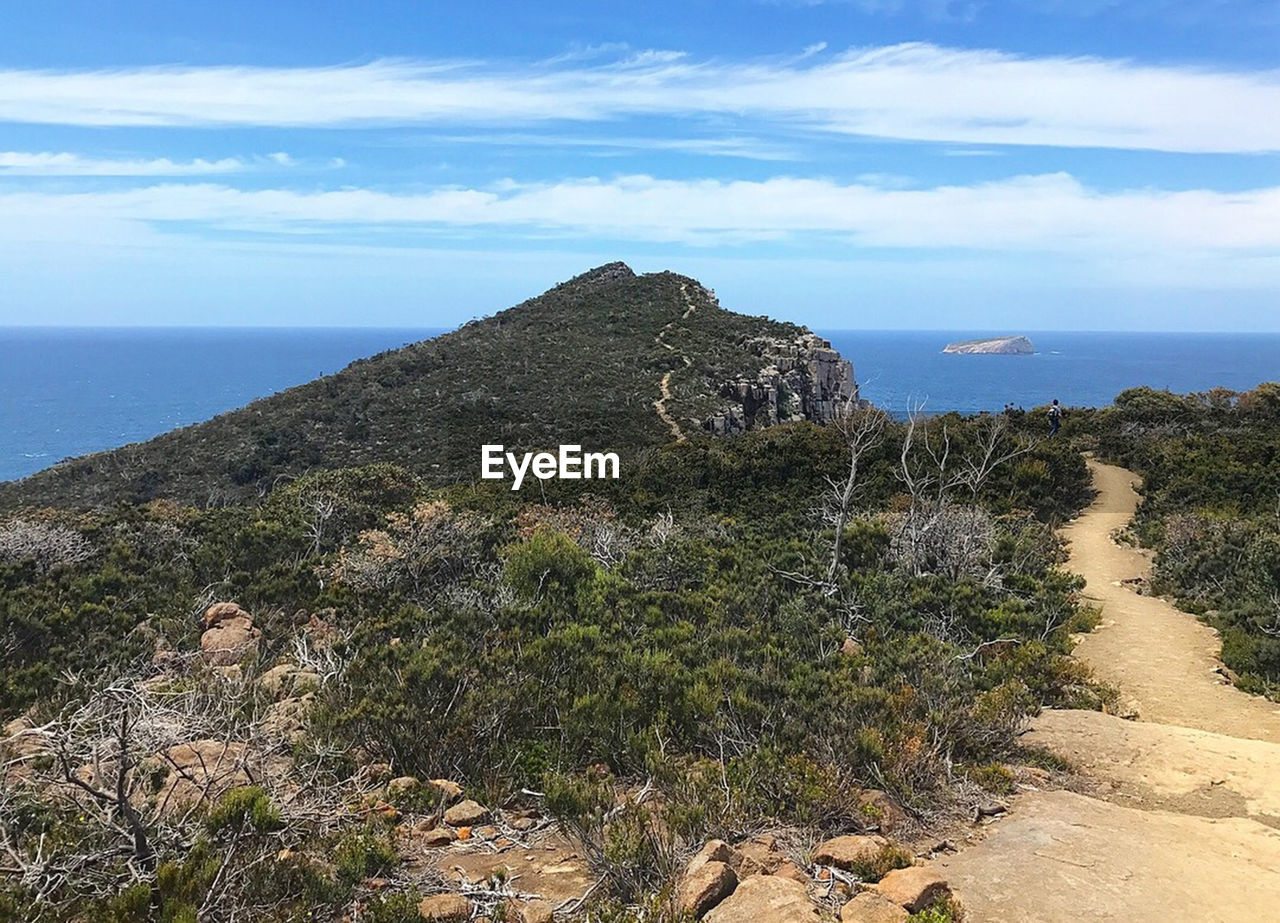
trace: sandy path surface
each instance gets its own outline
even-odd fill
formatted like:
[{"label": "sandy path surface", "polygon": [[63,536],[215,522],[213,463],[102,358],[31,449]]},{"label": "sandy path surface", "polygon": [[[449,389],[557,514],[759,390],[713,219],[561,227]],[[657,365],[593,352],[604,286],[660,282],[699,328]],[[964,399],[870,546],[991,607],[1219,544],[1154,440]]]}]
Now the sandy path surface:
[{"label": "sandy path surface", "polygon": [[1100,628],[1082,639],[1075,652],[1137,708],[1137,722],[1095,712],[1049,711],[1036,720],[1024,742],[1049,749],[1072,761],[1093,783],[1089,794],[1032,791],[1016,796],[1009,812],[977,845],[934,863],[949,878],[973,921],[1280,921],[1280,711],[1274,703],[1234,690],[1217,673],[1219,645],[1215,632],[1163,600],[1139,595],[1122,581],[1146,575],[1150,562],[1141,551],[1116,545],[1110,536],[1130,520],[1138,501],[1132,472],[1090,461],[1099,496],[1087,512],[1062,532],[1071,544],[1070,568],[1087,578],[1086,596],[1103,608]]},{"label": "sandy path surface", "polygon": [[1070,543],[1069,569],[1087,578],[1086,597],[1102,606],[1102,623],[1096,631],[1081,638],[1075,654],[1090,665],[1098,677],[1119,687],[1124,697],[1136,705],[1140,720],[1280,743],[1280,706],[1237,690],[1218,674],[1220,644],[1216,631],[1159,598],[1139,595],[1121,581],[1143,577],[1150,567],[1147,555],[1137,549],[1115,545],[1110,535],[1127,524],[1137,506],[1136,475],[1124,469],[1091,461],[1090,465],[1099,497],[1085,513],[1061,532]]},{"label": "sandy path surface", "polygon": [[1260,923],[1280,917],[1280,832],[1238,818],[1208,819],[1167,812],[1127,808],[1071,792],[1045,792],[1018,801],[1012,815],[996,824],[992,835],[979,846],[934,864],[952,882],[972,921],[998,921],[1010,923],[1078,923],[1097,920],[1205,923]]}]

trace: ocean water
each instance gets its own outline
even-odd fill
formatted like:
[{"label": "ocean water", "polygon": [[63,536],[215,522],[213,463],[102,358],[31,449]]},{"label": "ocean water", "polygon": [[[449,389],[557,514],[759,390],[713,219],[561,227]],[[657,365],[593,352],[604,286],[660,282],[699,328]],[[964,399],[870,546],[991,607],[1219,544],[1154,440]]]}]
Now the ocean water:
[{"label": "ocean water", "polygon": [[17,479],[67,458],[143,440],[181,426],[197,422],[284,389],[339,370],[354,360],[436,335],[441,329],[121,328],[0,328],[0,480]]},{"label": "ocean water", "polygon": [[[142,440],[246,404],[254,399],[336,371],[353,360],[441,333],[440,329],[124,329],[0,328],[0,480],[19,478],[66,458]],[[1219,385],[1242,390],[1280,377],[1280,335],[1198,334],[1033,333],[1038,353],[1032,356],[950,356],[939,352],[947,342],[984,335],[983,331],[913,332],[825,331],[835,347],[853,363],[863,396],[897,414],[923,402],[926,412],[998,410],[1008,404],[1032,407],[1058,398],[1068,406],[1102,406],[1123,389],[1141,384],[1181,391],[1202,390]]]},{"label": "ocean water", "polygon": [[1124,389],[1144,385],[1185,393],[1219,386],[1245,391],[1262,382],[1280,380],[1280,334],[1233,334],[1042,332],[1028,334],[1038,351],[1030,356],[944,355],[940,351],[949,342],[1003,333],[990,331],[827,331],[822,333],[843,356],[852,360],[861,395],[896,415],[923,403],[925,412],[1000,410],[1008,404],[1027,408],[1047,404],[1057,397],[1066,406],[1106,406]]}]

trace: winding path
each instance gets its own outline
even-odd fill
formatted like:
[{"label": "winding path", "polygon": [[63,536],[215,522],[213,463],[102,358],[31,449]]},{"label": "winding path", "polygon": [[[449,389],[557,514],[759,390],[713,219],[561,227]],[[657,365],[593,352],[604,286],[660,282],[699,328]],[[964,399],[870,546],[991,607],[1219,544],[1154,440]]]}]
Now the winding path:
[{"label": "winding path", "polygon": [[1075,653],[1102,679],[1117,686],[1134,721],[1094,711],[1046,711],[1023,740],[1070,759],[1092,783],[1087,794],[1026,788],[981,842],[935,863],[952,882],[973,920],[1025,923],[1094,920],[1206,923],[1280,919],[1280,707],[1230,687],[1217,671],[1219,646],[1216,632],[1162,599],[1137,594],[1127,582],[1146,575],[1150,564],[1144,552],[1115,544],[1111,535],[1130,521],[1138,502],[1134,473],[1090,460],[1098,498],[1063,534],[1070,543],[1070,568],[1086,578],[1085,596],[1102,607],[1100,628],[1081,639]]},{"label": "winding path", "polygon": [[1130,521],[1138,505],[1137,476],[1125,469],[1090,461],[1098,497],[1087,513],[1065,528],[1062,534],[1071,544],[1069,568],[1087,579],[1086,597],[1103,608],[1100,628],[1080,639],[1075,654],[1091,666],[1098,678],[1118,686],[1140,720],[1280,743],[1280,707],[1268,700],[1239,691],[1218,673],[1220,644],[1216,631],[1158,597],[1139,595],[1124,582],[1146,577],[1150,566],[1147,552],[1115,544],[1111,535]]},{"label": "winding path", "polygon": [[[653,406],[658,415],[671,431],[676,442],[685,442],[686,436],[678,422],[669,412],[666,406],[672,395],[670,385],[672,372],[668,371],[662,377],[659,388],[660,396],[653,402]],[[687,319],[695,312],[695,305],[688,292],[686,283],[680,283],[680,291],[687,307],[681,316],[681,320]],[[674,351],[674,347],[666,342],[666,334],[677,322],[673,320],[664,325],[655,337],[655,343],[666,350]],[[686,354],[679,355],[687,369],[692,366],[692,361]]]}]

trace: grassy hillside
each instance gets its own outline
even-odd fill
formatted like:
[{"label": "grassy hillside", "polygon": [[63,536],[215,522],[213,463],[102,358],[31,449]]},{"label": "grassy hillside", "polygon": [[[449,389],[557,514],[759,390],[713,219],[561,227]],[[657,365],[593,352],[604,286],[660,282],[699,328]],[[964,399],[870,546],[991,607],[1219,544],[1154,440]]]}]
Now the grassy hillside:
[{"label": "grassy hillside", "polygon": [[[621,262],[594,269],[521,304],[437,338],[356,362],[339,373],[255,402],[246,407],[142,443],[69,461],[17,483],[0,486],[0,510],[28,506],[86,506],[167,498],[201,506],[262,496],[281,480],[312,471],[389,460],[434,484],[477,478],[480,444],[497,442],[526,451],[570,442],[627,456],[670,439],[672,434],[653,409],[664,373],[671,372],[669,413],[692,426],[718,406],[717,390],[724,381],[757,372],[767,362],[742,346],[748,338],[796,336],[803,328],[725,311],[697,281],[669,273],[637,276]],[[228,356],[224,367],[210,370],[211,375],[235,375],[235,356]]]}]

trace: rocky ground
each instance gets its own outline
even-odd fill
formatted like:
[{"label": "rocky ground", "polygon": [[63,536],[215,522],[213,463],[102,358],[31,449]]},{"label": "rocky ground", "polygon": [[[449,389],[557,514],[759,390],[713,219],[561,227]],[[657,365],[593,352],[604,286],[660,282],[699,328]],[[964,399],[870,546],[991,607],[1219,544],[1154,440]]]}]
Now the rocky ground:
[{"label": "rocky ground", "polygon": [[990,921],[1229,921],[1276,919],[1280,895],[1280,708],[1230,687],[1220,668],[1216,633],[1166,601],[1137,593],[1150,566],[1142,552],[1116,543],[1112,535],[1128,523],[1136,507],[1135,476],[1119,468],[1091,462],[1099,498],[1065,533],[1071,544],[1070,568],[1087,578],[1087,595],[1103,608],[1100,628],[1082,639],[1076,651],[1101,678],[1119,687],[1123,716],[1091,712],[1046,712],[1023,740],[1068,758],[1088,782],[1083,792],[1024,790],[978,844],[931,864],[948,877],[973,920]]}]

